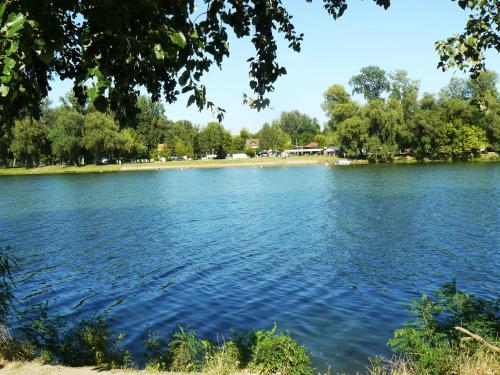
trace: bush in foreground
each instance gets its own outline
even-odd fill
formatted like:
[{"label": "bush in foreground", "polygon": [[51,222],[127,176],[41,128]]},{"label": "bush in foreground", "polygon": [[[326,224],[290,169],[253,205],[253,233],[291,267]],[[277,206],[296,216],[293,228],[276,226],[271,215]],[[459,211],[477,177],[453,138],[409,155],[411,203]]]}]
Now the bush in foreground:
[{"label": "bush in foreground", "polygon": [[[490,301],[482,300],[457,289],[456,283],[448,283],[431,297],[424,296],[419,300],[414,300],[409,310],[416,314],[416,319],[406,324],[401,328],[396,330],[389,344],[395,352],[402,354],[414,373],[438,375],[468,373],[460,371],[467,367],[474,367],[474,363],[494,364],[499,371],[498,360],[499,354],[488,350],[484,343],[489,343],[493,346],[498,346],[500,337],[500,304],[499,300]],[[456,327],[461,327],[483,338],[485,342],[480,342],[464,336]]]}]

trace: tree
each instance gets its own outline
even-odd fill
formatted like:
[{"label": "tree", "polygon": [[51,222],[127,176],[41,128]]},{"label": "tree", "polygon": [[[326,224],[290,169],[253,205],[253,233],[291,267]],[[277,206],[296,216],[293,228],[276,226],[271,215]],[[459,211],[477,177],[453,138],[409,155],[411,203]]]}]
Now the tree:
[{"label": "tree", "polygon": [[246,143],[246,140],[252,138],[252,134],[247,130],[249,129],[244,128],[240,130],[240,136]]},{"label": "tree", "polygon": [[84,132],[82,142],[83,146],[93,154],[96,165],[101,157],[115,155],[118,150],[123,149],[123,138],[120,140],[119,127],[115,120],[109,115],[99,112],[92,112],[85,115],[84,120]]},{"label": "tree", "polygon": [[324,148],[326,145],[327,139],[325,135],[319,134],[315,136],[313,140],[318,143],[318,147],[320,148]]},{"label": "tree", "polygon": [[332,111],[337,105],[342,104],[348,103],[351,99],[350,94],[346,91],[345,87],[339,84],[334,84],[327,89],[323,94],[324,100],[321,106],[324,111],[328,113]]},{"label": "tree", "polygon": [[246,140],[239,135],[236,135],[232,137],[231,153],[241,153],[244,151],[246,143]]},{"label": "tree", "polygon": [[401,102],[409,95],[417,95],[418,93],[420,82],[417,80],[412,80],[410,79],[407,71],[400,69],[393,72],[389,74],[389,79],[390,93],[389,97],[397,100]]},{"label": "tree", "polygon": [[439,95],[440,100],[444,102],[451,99],[457,99],[466,100],[470,98],[470,94],[466,80],[461,78],[452,77],[447,85],[440,90]]},{"label": "tree", "polygon": [[183,156],[189,157],[193,157],[193,148],[191,144],[186,144],[179,138],[178,137],[175,143],[175,155],[179,157],[185,157]]},{"label": "tree", "polygon": [[29,166],[34,166],[39,164],[43,148],[47,141],[48,129],[43,121],[39,121],[29,117],[16,121],[13,128],[13,139],[9,149],[17,159]]},{"label": "tree", "polygon": [[[249,59],[249,84],[255,98],[246,98],[250,106],[259,110],[270,104],[265,95],[274,89],[274,82],[287,71],[278,64],[276,38],[283,37],[293,51],[300,52],[303,35],[296,32],[289,13],[279,0],[248,0],[236,1],[222,0],[206,2],[205,12],[198,12],[195,0],[166,1],[158,0],[139,0],[132,2],[113,0],[97,2],[90,0],[18,0],[3,2],[0,6],[0,72],[0,117],[10,125],[22,109],[29,109],[31,114],[39,115],[40,103],[50,89],[50,77],[54,74],[74,82],[73,90],[80,103],[90,100],[98,110],[103,110],[109,105],[121,121],[131,117],[126,113],[136,113],[136,102],[140,87],[144,87],[156,102],[163,93],[168,103],[175,101],[180,93],[189,93],[188,105],[194,104],[200,108],[217,109],[220,120],[223,111],[207,99],[206,88],[201,83],[204,74],[214,65],[220,67],[224,58],[229,55],[228,30],[239,38],[249,37],[257,53]],[[485,66],[483,52],[490,48],[500,49],[498,39],[498,9],[496,0],[457,0],[461,8],[472,10],[473,16],[466,26],[464,33],[437,44],[443,70],[455,65],[476,72]],[[334,19],[341,17],[347,9],[347,0],[324,0],[324,7]],[[376,4],[388,8],[391,0],[374,0]]]},{"label": "tree", "polygon": [[476,99],[482,98],[486,94],[488,93],[497,98],[498,98],[499,94],[497,87],[498,79],[498,73],[491,71],[483,71],[477,75],[477,77],[468,79],[465,84],[466,84],[467,90],[471,98]]},{"label": "tree", "polygon": [[198,143],[198,148],[201,154],[215,154],[219,157],[224,157],[230,150],[228,149],[227,138],[229,135],[229,148],[231,144],[231,136],[229,132],[226,131],[222,125],[216,122],[209,122],[207,126],[201,129],[198,135],[197,141]]},{"label": "tree", "polygon": [[120,131],[118,135],[116,145],[117,145],[116,150],[118,156],[127,158],[128,160],[141,159],[148,158],[148,150],[141,136],[135,129],[131,128],[127,128]]},{"label": "tree", "polygon": [[281,152],[284,151],[288,143],[290,143],[290,139],[288,135],[282,130],[278,122],[274,121],[271,126],[266,122],[261,129],[258,134],[260,143],[260,147],[265,150],[272,150]]},{"label": "tree", "polygon": [[196,141],[198,130],[190,121],[185,120],[181,120],[169,124],[165,136],[165,141],[169,148],[172,154],[177,154],[175,147],[178,139],[180,139],[185,147],[189,147],[191,149],[191,153],[193,152]]},{"label": "tree", "polygon": [[438,142],[438,146],[437,150],[441,157],[468,158],[471,156],[476,155],[483,149],[489,146],[488,145],[485,131],[475,126],[466,125],[462,121],[457,120],[452,122],[445,124],[442,130],[441,136]]},{"label": "tree", "polygon": [[462,70],[469,70],[473,76],[477,76],[481,71],[485,69],[485,59],[484,52],[494,47],[499,53],[500,49],[500,38],[498,30],[500,29],[500,21],[498,4],[498,0],[458,0],[457,2],[462,9],[467,10],[471,13],[468,19],[464,32],[461,34],[450,37],[443,41],[436,42],[436,49],[438,52],[441,60],[438,65],[443,71],[453,67],[457,67]]},{"label": "tree", "polygon": [[81,153],[83,132],[83,116],[79,113],[71,109],[63,107],[57,111],[56,120],[48,135],[48,139],[50,140],[52,152],[56,158],[62,161],[76,163],[78,162],[78,158]]},{"label": "tree", "polygon": [[359,105],[353,101],[348,93],[342,85],[335,84],[335,85],[330,86],[324,94],[324,101],[321,106],[329,118],[328,126],[334,131],[337,124],[349,118],[359,115],[360,111]]},{"label": "tree", "polygon": [[290,136],[294,145],[297,141],[302,144],[310,142],[314,137],[314,136],[320,132],[320,127],[317,119],[308,116],[297,111],[292,111],[290,112],[283,112],[280,117],[279,124],[282,130]]},{"label": "tree", "polygon": [[390,85],[385,71],[379,67],[371,65],[361,69],[359,74],[354,76],[350,79],[349,84],[352,88],[352,94],[360,94],[364,96],[367,101],[381,98],[382,94],[390,89]]},{"label": "tree", "polygon": [[339,145],[342,151],[346,153],[348,157],[358,157],[363,156],[363,150],[368,140],[368,126],[367,122],[358,116],[355,116],[344,121],[338,124],[337,130],[337,134]]},{"label": "tree", "polygon": [[163,142],[166,138],[169,125],[168,121],[164,114],[165,109],[162,103],[153,101],[151,97],[145,96],[140,96],[137,103],[138,113],[135,118],[135,126],[139,134],[143,137],[145,144],[149,150],[156,149],[158,144]]}]

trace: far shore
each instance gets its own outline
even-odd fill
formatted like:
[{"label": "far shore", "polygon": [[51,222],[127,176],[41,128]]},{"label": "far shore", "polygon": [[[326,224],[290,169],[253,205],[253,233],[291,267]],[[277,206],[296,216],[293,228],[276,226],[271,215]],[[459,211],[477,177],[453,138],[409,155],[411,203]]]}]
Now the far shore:
[{"label": "far shore", "polygon": [[[99,165],[91,164],[83,166],[59,165],[55,165],[31,168],[17,167],[19,168],[6,168],[0,169],[0,176],[25,175],[68,174],[121,172],[134,171],[172,170],[183,169],[209,169],[239,167],[237,168],[248,167],[258,168],[271,167],[314,166],[327,166],[334,165],[335,161],[342,159],[335,156],[331,156],[315,155],[316,156],[294,156],[286,158],[272,157],[253,158],[232,160],[228,159],[204,160],[190,160],[159,162],[132,163]],[[448,162],[446,161],[421,161],[411,157],[399,158],[392,162],[396,164],[405,164],[435,162]],[[495,161],[500,161],[499,155],[495,153],[491,153],[480,158],[472,159],[471,162]],[[350,160],[350,164],[354,165],[365,164],[369,164],[368,160]]]}]

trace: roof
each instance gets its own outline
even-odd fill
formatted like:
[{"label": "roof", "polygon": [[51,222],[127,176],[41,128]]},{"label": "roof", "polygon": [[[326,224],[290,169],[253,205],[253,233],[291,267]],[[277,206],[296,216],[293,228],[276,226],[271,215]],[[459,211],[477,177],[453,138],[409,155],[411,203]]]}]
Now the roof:
[{"label": "roof", "polygon": [[259,145],[259,139],[247,139],[246,142],[247,145],[253,145],[251,144],[258,145]]},{"label": "roof", "polygon": [[308,148],[318,148],[318,144],[319,146],[318,142],[311,142],[303,147]]}]

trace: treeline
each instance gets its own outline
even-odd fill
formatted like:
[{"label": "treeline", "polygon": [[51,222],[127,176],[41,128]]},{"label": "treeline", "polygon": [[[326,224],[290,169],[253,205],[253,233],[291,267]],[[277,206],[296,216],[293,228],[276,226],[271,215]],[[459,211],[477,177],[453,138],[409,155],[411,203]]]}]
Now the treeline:
[{"label": "treeline", "polygon": [[400,70],[387,74],[381,67],[369,66],[364,68],[349,81],[353,93],[363,95],[367,104],[361,105],[354,100],[342,85],[333,85],[324,94],[325,101],[322,106],[329,119],[328,127],[333,134],[334,142],[347,157],[358,158],[367,158],[374,161],[383,161],[392,160],[398,153],[412,155],[419,159],[427,158],[431,159],[468,158],[486,150],[500,150],[500,99],[497,87],[498,75],[494,72],[485,71],[475,79],[452,78],[448,85],[439,92],[437,98],[429,93],[419,94],[419,81],[410,79],[406,71]]},{"label": "treeline", "polygon": [[[38,120],[28,116],[15,121],[11,131],[0,134],[0,165],[9,166],[33,166],[64,163],[78,165],[86,163],[100,163],[105,159],[117,161],[137,161],[164,158],[168,160],[175,158],[199,158],[208,155],[223,159],[227,154],[245,153],[252,157],[260,150],[273,150],[282,151],[290,147],[292,138],[301,145],[314,139],[319,140],[323,147],[326,143],[318,121],[296,111],[283,113],[280,119],[270,124],[264,124],[261,130],[254,135],[244,128],[237,134],[233,134],[217,122],[211,122],[201,128],[188,120],[172,121],[166,117],[162,102],[153,102],[150,97],[140,96],[137,105],[137,115],[127,119],[126,124],[120,124],[112,113],[97,112],[92,105],[81,106],[70,92],[62,101],[60,106],[53,108],[46,102],[42,109],[42,115]],[[247,147],[247,139],[258,138],[260,145],[256,148]]]},{"label": "treeline", "polygon": [[[120,124],[112,113],[97,112],[92,105],[81,106],[70,92],[62,101],[62,105],[53,109],[46,102],[42,109],[42,115],[38,120],[27,116],[16,121],[10,132],[3,132],[0,156],[0,164],[16,166],[17,165],[32,166],[62,163],[79,165],[85,162],[99,163],[106,159],[129,161],[148,160],[160,157],[170,158],[174,156],[191,158],[197,156],[214,153],[220,155],[244,151],[246,138],[251,134],[243,130],[239,136],[232,136],[221,124],[214,122],[200,129],[189,121],[180,121],[174,122],[167,119],[163,105],[159,102],[153,102],[150,97],[140,96],[137,105],[137,115],[127,120],[126,124]],[[158,144],[165,144],[164,148],[159,149]]]},{"label": "treeline", "polygon": [[[71,93],[61,99],[62,104],[54,109],[46,101],[39,119],[25,116],[16,120],[13,127],[0,126],[0,166],[34,166],[60,163],[69,164],[98,163],[106,159],[125,161],[141,161],[162,158],[198,158],[211,155],[222,158],[229,154],[244,153],[253,156],[260,150],[273,150],[277,152],[315,142],[318,148],[335,146],[339,155],[351,158],[364,158],[373,161],[391,161],[398,155],[414,156],[419,159],[471,158],[483,151],[498,151],[500,147],[500,97],[497,87],[498,76],[495,72],[485,71],[475,79],[454,78],[435,96],[428,93],[419,94],[419,81],[412,80],[404,69],[389,73],[376,66],[367,66],[349,81],[353,94],[362,94],[366,100],[365,105],[356,102],[344,86],[335,84],[325,92],[322,107],[329,120],[322,128],[317,120],[297,111],[283,112],[278,120],[264,124],[255,135],[244,129],[234,135],[216,121],[201,127],[186,120],[172,122],[165,116],[165,109],[161,102],[153,102],[150,97],[140,96],[135,113],[120,124],[113,113],[98,112],[92,105],[81,105]],[[256,137],[260,142],[257,148],[248,147],[247,140]]]}]

